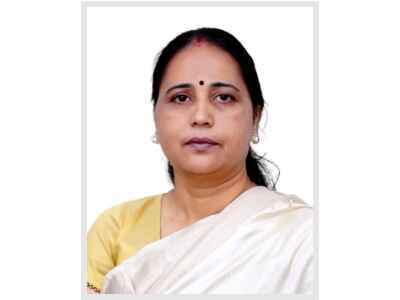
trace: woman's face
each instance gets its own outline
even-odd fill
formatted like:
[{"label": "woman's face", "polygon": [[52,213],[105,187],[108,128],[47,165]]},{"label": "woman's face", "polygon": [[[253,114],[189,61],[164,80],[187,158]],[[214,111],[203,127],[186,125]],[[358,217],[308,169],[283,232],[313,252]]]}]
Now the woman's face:
[{"label": "woman's face", "polygon": [[[163,77],[160,88],[159,96],[154,113],[154,117],[158,140],[164,153],[174,168],[175,173],[179,171],[198,175],[213,174],[228,176],[232,171],[244,166],[249,147],[249,142],[256,129],[257,121],[253,124],[253,111],[249,94],[240,74],[239,65],[229,54],[218,47],[208,43],[204,42],[199,45],[190,45],[176,54],[169,63]],[[219,144],[204,148],[184,144],[193,137],[210,138]]]}]

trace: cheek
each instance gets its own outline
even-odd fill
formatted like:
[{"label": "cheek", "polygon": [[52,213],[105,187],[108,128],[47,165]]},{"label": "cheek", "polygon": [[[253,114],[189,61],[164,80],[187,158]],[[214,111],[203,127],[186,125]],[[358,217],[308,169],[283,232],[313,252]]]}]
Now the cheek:
[{"label": "cheek", "polygon": [[224,127],[224,131],[226,134],[226,146],[228,147],[228,151],[233,153],[237,152],[237,155],[241,155],[243,152],[247,152],[249,144],[252,134],[252,119],[247,111],[240,111],[235,113],[224,119],[221,123]]},{"label": "cheek", "polygon": [[229,127],[230,126],[234,135],[237,135],[238,138],[245,139],[247,138],[249,134],[251,134],[253,123],[252,125],[251,109],[249,109],[245,107],[244,107],[237,110],[226,116],[226,119],[224,123],[230,123]]},{"label": "cheek", "polygon": [[160,145],[165,153],[169,153],[177,151],[182,141],[182,130],[185,124],[185,119],[181,116],[172,113],[166,110],[161,110],[156,116],[155,122],[158,138]]},{"label": "cheek", "polygon": [[169,132],[173,132],[176,130],[175,127],[179,127],[182,120],[176,113],[174,113],[163,104],[159,104],[159,106],[156,112],[155,123],[157,131],[160,135],[169,135]]}]

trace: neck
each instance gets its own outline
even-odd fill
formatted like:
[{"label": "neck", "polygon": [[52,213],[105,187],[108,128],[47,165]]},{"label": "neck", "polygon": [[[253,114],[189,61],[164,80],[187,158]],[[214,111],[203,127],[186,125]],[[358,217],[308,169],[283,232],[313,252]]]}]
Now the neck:
[{"label": "neck", "polygon": [[221,176],[222,179],[208,177],[208,179],[190,176],[184,175],[178,171],[175,174],[175,188],[169,192],[169,206],[174,212],[175,219],[183,223],[189,224],[204,217],[217,213],[224,209],[227,205],[245,191],[257,185],[250,181],[244,166],[229,176]]}]

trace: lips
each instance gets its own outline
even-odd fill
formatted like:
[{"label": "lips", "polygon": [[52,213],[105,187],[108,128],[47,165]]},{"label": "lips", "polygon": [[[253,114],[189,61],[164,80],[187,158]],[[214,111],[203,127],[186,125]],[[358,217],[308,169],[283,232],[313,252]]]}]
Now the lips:
[{"label": "lips", "polygon": [[215,141],[209,138],[205,137],[195,137],[190,139],[184,144],[205,144],[216,145],[219,144]]}]

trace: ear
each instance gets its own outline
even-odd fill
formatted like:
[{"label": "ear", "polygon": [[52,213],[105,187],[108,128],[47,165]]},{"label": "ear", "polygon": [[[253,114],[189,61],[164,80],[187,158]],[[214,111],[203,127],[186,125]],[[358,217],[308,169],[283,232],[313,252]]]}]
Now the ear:
[{"label": "ear", "polygon": [[261,118],[261,113],[260,109],[257,108],[255,111],[254,125],[254,134],[256,134],[258,130],[259,123]]}]

